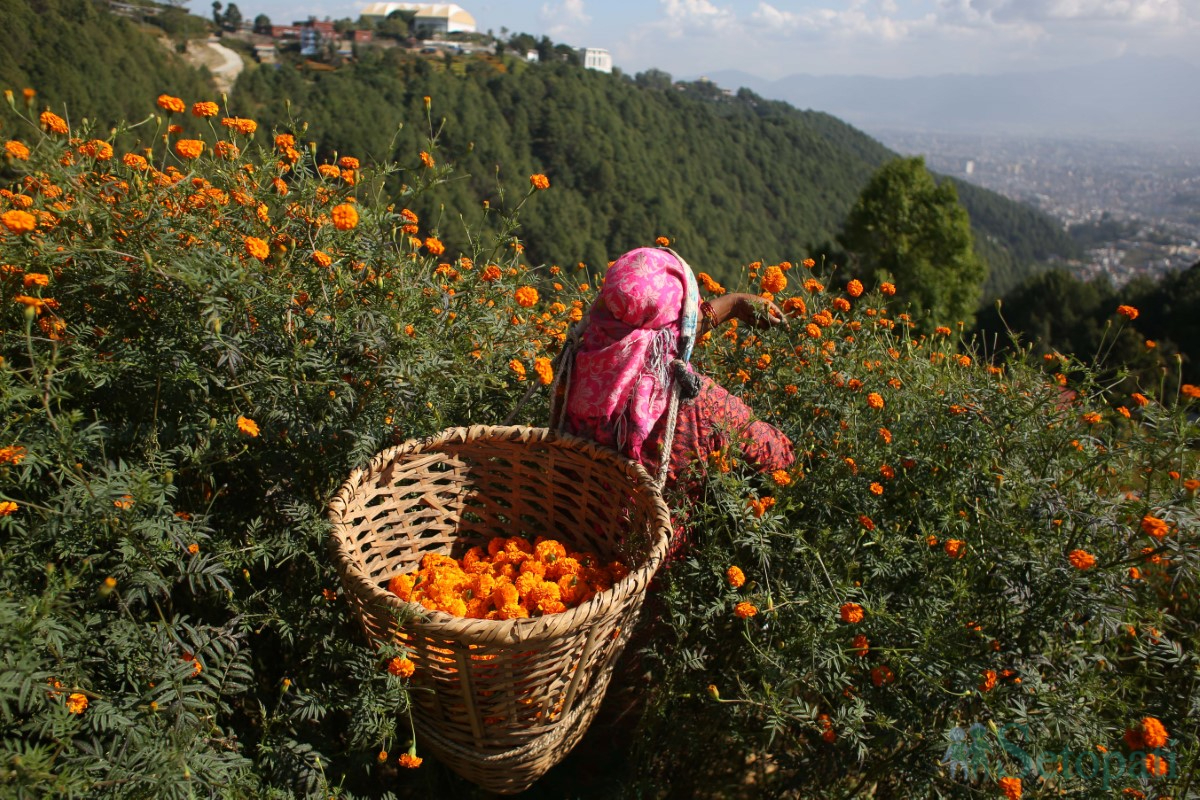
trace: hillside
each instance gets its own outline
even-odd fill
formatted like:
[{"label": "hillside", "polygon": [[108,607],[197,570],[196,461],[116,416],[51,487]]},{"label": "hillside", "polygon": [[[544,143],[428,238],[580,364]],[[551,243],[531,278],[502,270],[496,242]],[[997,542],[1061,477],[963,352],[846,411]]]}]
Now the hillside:
[{"label": "hillside", "polygon": [[[729,281],[746,260],[799,260],[825,251],[844,264],[835,242],[846,213],[873,170],[896,155],[866,134],[827,114],[805,111],[745,91],[731,98],[702,83],[657,87],[567,66],[468,58],[453,63],[415,58],[398,51],[363,50],[358,61],[328,72],[251,66],[232,89],[229,113],[256,118],[264,132],[277,128],[302,133],[291,120],[302,120],[323,133],[322,154],[352,154],[367,161],[392,159],[414,169],[411,153],[430,148],[430,126],[412,122],[425,118],[424,97],[432,97],[432,123],[440,132],[434,158],[458,166],[443,206],[461,209],[466,223],[477,226],[485,214],[482,200],[499,209],[502,187],[524,189],[529,173],[545,172],[557,190],[558,202],[522,212],[520,234],[534,262],[603,264],[616,253],[659,236],[671,237],[698,268]],[[173,57],[146,29],[82,0],[0,0],[0,10],[16,32],[17,45],[0,52],[0,86],[38,89],[38,102],[106,127],[121,118],[135,118],[147,100],[165,91],[189,100],[216,99],[210,76]],[[1070,256],[1076,247],[1047,216],[980,189],[959,183],[959,196],[972,217],[978,248],[992,267],[984,296],[1002,295],[1047,261]],[[463,227],[457,217],[440,220],[440,233],[451,243],[461,243]],[[423,217],[439,218],[439,207],[418,208]],[[388,185],[397,194],[406,179],[402,174]],[[71,54],[70,58],[43,59],[46,52]],[[142,147],[155,133],[146,128]]]},{"label": "hillside", "polygon": [[[73,120],[90,119],[105,129],[121,119],[138,120],[146,117],[146,101],[167,90],[188,98],[212,92],[210,77],[205,70],[197,70],[170,52],[169,45],[160,40],[161,28],[145,28],[121,16],[113,15],[89,0],[0,0],[0,16],[4,29],[4,44],[0,48],[0,87],[20,91],[28,86],[38,92],[37,106],[47,106]],[[160,22],[170,28],[173,16],[168,12]]]},{"label": "hillside", "polygon": [[[604,263],[613,254],[663,234],[679,244],[700,268],[728,279],[746,257],[797,260],[812,252],[830,251],[848,209],[873,170],[895,155],[870,137],[827,114],[806,112],[744,92],[735,97],[705,94],[703,84],[659,89],[563,65],[513,65],[511,71],[481,60],[467,63],[463,76],[397,55],[372,53],[338,71],[304,74],[291,70],[256,69],[241,77],[235,93],[244,112],[270,124],[285,124],[278,97],[290,98],[292,115],[328,132],[327,147],[371,158],[392,158],[426,144],[428,129],[409,124],[392,137],[401,121],[423,116],[423,97],[431,97],[434,125],[444,119],[443,155],[473,177],[450,190],[456,207],[479,210],[481,198],[496,202],[496,176],[511,186],[535,170],[548,174],[560,202],[522,217],[531,259]],[[985,290],[990,297],[1013,286],[1039,261],[1071,255],[1074,246],[1048,217],[988,192],[960,184],[961,199],[976,222],[976,236],[995,273]]]}]

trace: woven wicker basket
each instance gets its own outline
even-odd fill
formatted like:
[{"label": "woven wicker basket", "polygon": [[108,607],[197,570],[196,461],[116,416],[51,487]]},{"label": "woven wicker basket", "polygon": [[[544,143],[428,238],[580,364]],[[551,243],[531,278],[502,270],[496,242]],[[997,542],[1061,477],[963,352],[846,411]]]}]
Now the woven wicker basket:
[{"label": "woven wicker basket", "polygon": [[[378,454],[365,469],[355,470],[331,503],[329,516],[334,525],[332,548],[343,586],[369,638],[377,643],[397,636],[416,664],[413,698],[419,743],[461,775],[493,792],[514,793],[525,789],[565,756],[584,734],[603,698],[615,659],[624,647],[653,574],[663,559],[670,530],[669,511],[643,467],[589,441],[533,427],[478,427],[451,429],[429,439],[411,441]],[[631,567],[629,575],[576,609],[535,618],[498,621],[458,618],[402,601],[385,590],[390,577],[416,569],[426,552],[457,556],[495,536],[549,535],[606,561],[618,558]]]}]

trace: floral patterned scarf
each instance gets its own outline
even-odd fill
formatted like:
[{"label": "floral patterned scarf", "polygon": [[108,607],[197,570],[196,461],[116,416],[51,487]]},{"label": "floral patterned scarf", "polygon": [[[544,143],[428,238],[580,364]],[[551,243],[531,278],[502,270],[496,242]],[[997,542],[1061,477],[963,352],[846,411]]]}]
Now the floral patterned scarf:
[{"label": "floral patterned scarf", "polygon": [[643,453],[643,446],[655,425],[666,414],[670,400],[673,359],[689,362],[695,338],[699,299],[695,278],[689,266],[671,250],[642,247],[620,256],[607,271],[602,288],[586,319],[586,326],[575,354],[565,413],[567,429],[613,448],[644,464],[657,459],[658,453]]}]

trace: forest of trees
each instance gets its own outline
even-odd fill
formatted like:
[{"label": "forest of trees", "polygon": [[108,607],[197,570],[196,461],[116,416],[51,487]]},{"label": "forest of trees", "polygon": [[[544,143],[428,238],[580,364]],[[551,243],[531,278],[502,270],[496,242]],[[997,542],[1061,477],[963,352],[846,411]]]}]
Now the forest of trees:
[{"label": "forest of trees", "polygon": [[[521,59],[467,59],[452,70],[443,61],[414,58],[401,50],[361,50],[356,61],[332,72],[249,65],[230,95],[229,113],[255,118],[263,131],[306,123],[325,153],[353,154],[367,161],[387,160],[422,148],[429,134],[422,98],[431,96],[434,125],[443,130],[435,157],[458,168],[444,195],[446,207],[477,210],[467,225],[478,224],[484,199],[497,204],[501,187],[523,187],[529,173],[544,172],[554,184],[554,199],[523,213],[521,233],[530,260],[602,265],[620,251],[664,235],[674,240],[698,268],[727,278],[748,260],[797,260],[824,253],[843,263],[835,243],[847,213],[872,173],[895,155],[860,131],[828,115],[762,99],[745,90],[732,98],[698,82],[679,90],[664,72],[636,78],[585,71],[563,62],[527,66]],[[191,100],[211,98],[204,75],[187,69],[131,22],[99,10],[84,0],[40,0],[37,14],[28,0],[0,0],[6,19],[16,20],[24,46],[0,54],[0,82],[11,87],[34,86],[55,109],[108,124],[145,115],[148,101],[165,90]],[[958,195],[971,216],[977,250],[990,267],[984,296],[997,297],[1047,261],[1071,256],[1076,245],[1045,215],[981,189],[958,183]],[[457,219],[441,221],[445,238],[454,245],[464,228]],[[37,56],[48,51],[72,54],[72,63]],[[436,218],[439,209],[422,209],[422,216]]]},{"label": "forest of trees", "polygon": [[[825,113],[802,111],[744,90],[730,97],[705,81],[682,84],[658,69],[632,76],[590,72],[563,62],[529,65],[519,58],[417,58],[397,49],[363,49],[356,60],[330,72],[249,64],[230,95],[228,113],[256,118],[262,136],[273,129],[293,131],[304,141],[315,140],[323,156],[354,155],[368,162],[407,158],[430,145],[424,97],[431,98],[430,119],[438,134],[434,158],[456,167],[440,195],[442,206],[415,209],[454,246],[483,219],[485,200],[495,208],[522,195],[533,171],[550,176],[553,198],[522,211],[520,232],[530,263],[581,261],[598,268],[621,251],[667,235],[699,270],[728,279],[747,261],[826,257],[850,272],[854,263],[839,243],[848,215],[871,176],[896,155],[862,132]],[[216,98],[206,73],[190,68],[156,37],[162,32],[114,15],[84,0],[0,0],[10,43],[0,51],[0,86],[38,90],[37,102],[75,119],[89,118],[103,130],[120,119],[145,119],[154,97],[166,91],[191,101]],[[1003,328],[992,302],[1004,296],[1004,321],[1050,350],[1091,355],[1101,339],[1117,293],[1104,285],[1088,286],[1048,267],[1078,256],[1087,236],[1072,237],[1046,215],[977,186],[954,180],[956,196],[969,215],[975,253],[988,266],[981,293],[980,331],[994,334]],[[1162,339],[1156,357],[1180,349],[1186,368],[1197,338],[1178,300],[1197,279],[1179,277],[1180,287],[1132,285],[1146,312],[1124,335]],[[420,164],[403,163],[391,188],[396,191]],[[554,48],[553,42],[516,34],[517,44]],[[464,219],[443,217],[442,208],[468,209]],[[1126,354],[1140,364],[1154,360],[1141,349]]]}]

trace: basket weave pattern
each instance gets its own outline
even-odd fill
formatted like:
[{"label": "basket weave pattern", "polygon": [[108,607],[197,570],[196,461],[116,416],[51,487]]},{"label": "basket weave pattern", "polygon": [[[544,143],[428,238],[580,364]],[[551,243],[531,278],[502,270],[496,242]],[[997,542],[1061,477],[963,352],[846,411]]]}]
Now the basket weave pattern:
[{"label": "basket weave pattern", "polygon": [[[588,441],[538,428],[477,426],[449,430],[429,439],[411,441],[377,455],[366,468],[354,472],[330,504],[334,558],[342,583],[368,637],[378,643],[397,636],[415,663],[413,701],[420,742],[461,775],[493,791],[509,793],[523,790],[566,755],[582,736],[600,704],[615,660],[626,642],[650,580],[665,554],[670,528],[669,511],[644,468]],[[578,607],[542,617],[498,621],[460,618],[407,603],[385,590],[390,577],[417,569],[425,553],[458,556],[495,536],[552,536],[571,548],[628,564],[630,575]]]}]

